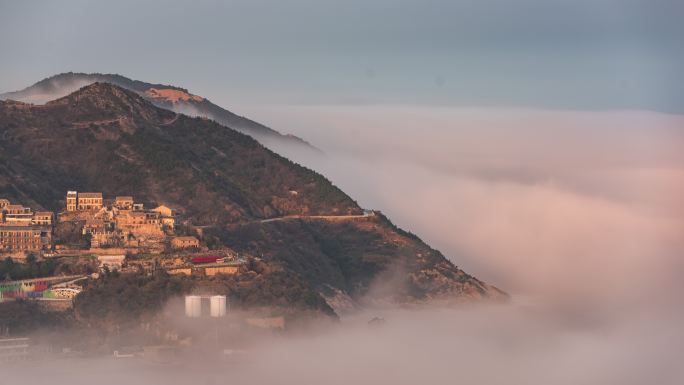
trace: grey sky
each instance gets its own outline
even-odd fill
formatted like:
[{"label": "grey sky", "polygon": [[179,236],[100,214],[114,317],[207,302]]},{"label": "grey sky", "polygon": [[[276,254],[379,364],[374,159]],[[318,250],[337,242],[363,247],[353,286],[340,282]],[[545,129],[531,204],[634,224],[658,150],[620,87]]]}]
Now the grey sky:
[{"label": "grey sky", "polygon": [[125,0],[113,2],[79,1],[0,1],[0,91],[17,90],[52,74],[68,71],[119,73],[135,79],[180,85],[224,105],[259,103],[284,104],[353,104],[384,103],[473,106],[528,106],[576,109],[650,109],[668,112],[684,112],[684,50],[681,39],[684,35],[684,2],[673,0],[467,0],[410,0],[340,1],[312,0],[279,1],[275,0],[201,1],[186,2]]}]

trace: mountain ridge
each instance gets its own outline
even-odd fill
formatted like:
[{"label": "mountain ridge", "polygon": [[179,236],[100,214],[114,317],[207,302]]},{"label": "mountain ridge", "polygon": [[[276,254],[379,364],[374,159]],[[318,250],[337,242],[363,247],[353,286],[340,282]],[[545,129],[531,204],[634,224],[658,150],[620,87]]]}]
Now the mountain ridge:
[{"label": "mountain ridge", "polygon": [[[84,73],[67,72],[45,78],[30,86],[18,91],[7,92],[0,95],[0,100],[8,99],[37,104],[41,104],[67,95],[86,85],[98,82],[107,82],[135,92],[158,107],[192,116],[204,117],[214,120],[218,123],[249,135],[276,151],[281,152],[292,147],[297,150],[321,155],[321,151],[302,139],[290,134],[285,135],[264,125],[243,116],[238,115],[213,103],[206,98],[191,94],[188,89],[172,85],[145,82],[138,80],[134,80],[118,74]],[[184,96],[178,97],[176,93],[169,96],[168,91],[179,93]]]},{"label": "mountain ridge", "polygon": [[[347,201],[348,205],[333,212],[361,212],[359,206],[323,177],[272,152],[248,136],[203,118],[193,118],[156,107],[137,94],[112,84],[97,82],[84,87],[68,95],[41,105],[24,104],[17,111],[32,111],[37,116],[49,119],[51,124],[58,125],[64,134],[72,134],[66,127],[85,129],[95,139],[103,139],[106,144],[121,138],[122,134],[133,141],[124,145],[120,152],[124,152],[131,146],[137,146],[144,152],[146,147],[159,146],[161,142],[170,140],[162,135],[145,138],[152,133],[141,129],[149,125],[167,128],[167,134],[171,133],[172,128],[192,126],[196,129],[200,127],[216,135],[217,140],[225,140],[229,138],[231,144],[238,144],[252,151],[251,155],[277,159],[276,165],[281,168],[292,167],[299,173],[306,172],[316,176],[316,182],[322,184],[340,199]],[[327,213],[319,208],[301,207],[301,210],[258,207],[256,203],[250,203],[251,210],[247,217],[268,218],[275,214],[282,215],[315,213],[320,214]],[[164,169],[176,163],[173,157],[165,156],[163,160],[152,159],[147,161]],[[195,148],[175,155],[177,159],[188,155],[197,157],[197,152],[206,152],[207,148]],[[225,158],[230,151],[223,151],[211,145],[208,153],[201,156],[219,155]],[[297,200],[306,200],[307,191],[311,188],[299,185]],[[289,189],[275,195],[278,199],[287,201],[290,197]],[[119,153],[120,158],[136,166],[136,162]],[[242,180],[239,184],[249,184],[246,175],[241,175]],[[150,196],[149,200],[170,199],[163,197]],[[127,175],[119,175],[118,180],[126,180]],[[54,199],[47,207],[55,209]],[[237,163],[243,161],[232,156],[233,161]],[[77,187],[82,188],[88,187],[76,183]],[[260,186],[269,186],[265,181]],[[11,106],[12,102],[2,102]],[[241,186],[234,186],[237,191]],[[52,140],[60,140],[52,136]],[[145,162],[145,158],[137,161]],[[65,175],[63,179],[70,179]],[[244,199],[234,196],[238,200]]]},{"label": "mountain ridge", "polygon": [[[102,191],[106,196],[134,195],[143,201],[175,207],[191,223],[202,227],[203,242],[229,247],[240,253],[258,256],[268,263],[276,264],[302,278],[311,289],[332,302],[335,293],[362,302],[371,297],[398,303],[410,303],[443,300],[447,301],[498,300],[508,298],[504,292],[467,274],[417,237],[398,228],[381,214],[367,216],[357,203],[320,174],[292,162],[267,149],[251,137],[203,118],[193,118],[156,107],[138,94],[109,83],[93,83],[69,95],[41,106],[0,100],[0,196],[54,210],[64,207],[64,193],[68,190]],[[319,217],[341,217],[354,216],[352,220],[326,220]],[[262,221],[289,216],[296,217],[285,221]]]}]

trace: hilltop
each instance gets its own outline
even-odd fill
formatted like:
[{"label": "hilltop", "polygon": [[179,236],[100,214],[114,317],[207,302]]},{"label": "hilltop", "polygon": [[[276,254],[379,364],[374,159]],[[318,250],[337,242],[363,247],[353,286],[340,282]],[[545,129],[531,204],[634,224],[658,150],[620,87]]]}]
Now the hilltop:
[{"label": "hilltop", "polygon": [[306,153],[320,153],[320,151],[300,138],[292,135],[284,135],[273,129],[245,117],[236,114],[213,103],[209,100],[201,96],[191,94],[187,89],[171,85],[149,83],[132,79],[116,74],[86,73],[77,73],[69,72],[55,75],[42,80],[22,90],[0,94],[0,100],[13,100],[36,104],[42,104],[55,99],[63,97],[87,85],[98,82],[104,82],[112,84],[136,93],[156,106],[190,116],[208,118],[233,129],[251,136],[261,143],[278,152],[284,152],[293,150],[302,151]]},{"label": "hilltop", "polygon": [[[203,240],[208,244],[230,247],[238,252],[258,256],[267,263],[277,265],[335,308],[339,301],[364,302],[420,303],[437,300],[452,302],[507,298],[505,293],[465,273],[415,236],[396,227],[380,213],[368,214],[351,198],[321,175],[279,156],[248,136],[207,119],[190,117],[159,108],[136,93],[108,83],[94,83],[64,97],[39,105],[0,100],[0,196],[58,212],[64,207],[64,192],[71,189],[102,192],[108,196],[134,194],[146,202],[174,207],[192,224],[201,227]],[[256,294],[297,300],[286,292]]]},{"label": "hilltop", "polygon": [[248,136],[222,126],[208,119],[193,118],[158,108],[132,92],[107,83],[94,83],[62,98],[40,105],[32,105],[8,101],[2,102],[0,116],[4,138],[0,143],[4,160],[0,177],[5,179],[4,194],[19,201],[35,201],[39,206],[56,211],[61,207],[64,191],[74,188],[84,190],[95,188],[115,195],[135,191],[143,200],[164,203],[183,208],[198,224],[207,225],[294,214],[361,213],[360,209],[354,201],[320,175],[293,163],[267,149]]}]

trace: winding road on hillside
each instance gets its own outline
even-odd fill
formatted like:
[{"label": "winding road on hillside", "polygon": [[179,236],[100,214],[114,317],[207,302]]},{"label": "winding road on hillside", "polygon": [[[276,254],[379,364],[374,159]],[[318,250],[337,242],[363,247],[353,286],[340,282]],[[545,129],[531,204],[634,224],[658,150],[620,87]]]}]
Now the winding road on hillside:
[{"label": "winding road on hillside", "polygon": [[[246,225],[258,223],[261,224],[265,223],[282,222],[292,220],[312,220],[335,221],[350,220],[368,218],[377,216],[375,212],[371,210],[365,210],[363,214],[355,215],[314,215],[310,216],[302,215],[292,215],[272,218],[255,220],[236,223],[236,225]],[[211,225],[196,225],[195,228],[205,228],[212,227]]]},{"label": "winding road on hillside", "polygon": [[181,115],[180,113],[176,113],[174,117],[170,120],[166,122],[160,124],[160,126],[166,126],[170,125],[174,123],[178,120]]},{"label": "winding road on hillside", "polygon": [[254,221],[260,223],[266,223],[283,221],[292,220],[302,219],[307,220],[307,219],[320,220],[328,220],[332,221],[339,220],[356,219],[374,217],[376,214],[372,211],[366,210],[363,214],[355,215],[314,215],[310,216],[300,215],[292,215],[274,218],[272,218]]}]

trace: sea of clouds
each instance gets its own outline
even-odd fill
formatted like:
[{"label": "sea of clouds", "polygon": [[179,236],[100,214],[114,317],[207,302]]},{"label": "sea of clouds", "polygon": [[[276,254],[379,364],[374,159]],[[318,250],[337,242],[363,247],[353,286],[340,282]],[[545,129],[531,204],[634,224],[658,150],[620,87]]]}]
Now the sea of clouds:
[{"label": "sea of clouds", "polygon": [[[476,305],[457,308],[371,309],[343,316],[337,325],[255,340],[238,363],[222,364],[198,354],[183,358],[182,364],[157,366],[107,358],[72,360],[8,366],[0,369],[0,380],[78,385],[96,381],[101,384],[232,384],[415,384],[419,383],[544,384],[684,384],[684,370],[680,363],[684,339],[683,324],[684,173],[684,117],[641,111],[597,111],[591,112],[506,109],[460,109],[399,106],[261,106],[251,111],[242,107],[240,111],[311,142],[326,152],[324,157],[312,157],[275,143],[270,145],[287,156],[324,174],[366,208],[380,209],[401,227],[414,232],[466,271],[511,293],[513,300],[504,306]],[[385,326],[371,327],[367,320],[382,316]]]}]

